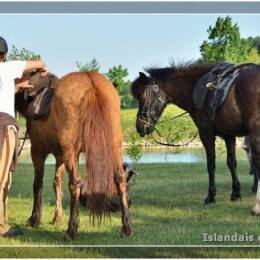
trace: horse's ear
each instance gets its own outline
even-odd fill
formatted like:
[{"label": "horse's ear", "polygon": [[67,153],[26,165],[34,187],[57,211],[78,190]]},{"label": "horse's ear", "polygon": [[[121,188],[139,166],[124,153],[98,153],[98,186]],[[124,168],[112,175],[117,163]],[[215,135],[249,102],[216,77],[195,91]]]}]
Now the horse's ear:
[{"label": "horse's ear", "polygon": [[148,78],[148,77],[145,73],[141,72],[139,72],[139,77],[142,78]]}]

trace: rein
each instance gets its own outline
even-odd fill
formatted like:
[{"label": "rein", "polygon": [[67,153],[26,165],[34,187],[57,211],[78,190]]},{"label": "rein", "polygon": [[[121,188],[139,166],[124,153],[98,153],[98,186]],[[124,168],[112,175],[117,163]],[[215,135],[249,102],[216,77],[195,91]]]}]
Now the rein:
[{"label": "rein", "polygon": [[24,137],[23,138],[19,138],[19,140],[23,140],[23,142],[18,152],[18,155],[19,157],[22,151],[26,140],[30,138],[27,138],[29,130],[31,125],[31,121],[30,120],[27,128],[26,126],[26,131]]},{"label": "rein", "polygon": [[[198,135],[198,130],[195,135],[187,142],[183,144],[177,144],[165,143],[157,140],[154,136],[153,134],[152,136],[153,140],[158,144],[166,146],[177,147],[181,147],[189,145],[191,142],[195,140],[195,139]],[[157,130],[159,129],[154,128],[160,138],[162,137],[159,131]]]},{"label": "rein", "polygon": [[[198,135],[198,130],[195,135],[187,142],[183,144],[175,144],[165,143],[157,140],[154,136],[153,134],[152,136],[153,140],[158,144],[166,146],[176,147],[180,147],[189,145],[192,141],[196,140],[195,139]],[[183,113],[178,115],[172,118],[158,122],[157,124],[158,124],[170,121],[178,118],[188,113],[189,112],[185,112]],[[159,137],[161,138],[162,136],[159,131],[155,126],[154,128]]]},{"label": "rein", "polygon": [[170,121],[180,117],[186,114],[188,114],[188,112],[185,112],[169,119],[163,120],[164,121],[160,121],[156,124],[158,124]]}]

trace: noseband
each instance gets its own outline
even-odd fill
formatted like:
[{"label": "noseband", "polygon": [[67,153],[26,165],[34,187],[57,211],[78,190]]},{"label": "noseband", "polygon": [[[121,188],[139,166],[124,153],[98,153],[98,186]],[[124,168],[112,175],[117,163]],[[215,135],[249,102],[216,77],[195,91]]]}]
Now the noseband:
[{"label": "noseband", "polygon": [[[147,87],[145,99],[142,111],[138,113],[137,121],[144,123],[149,127],[150,126],[154,127],[155,125],[156,124],[150,121],[152,120],[146,120],[139,117],[141,115],[146,115],[147,118],[151,118],[149,117],[156,112],[154,109],[154,108],[153,104],[157,102],[163,103],[166,101],[162,99],[160,93],[160,89],[158,85],[157,84],[153,84],[152,86]],[[153,102],[151,104],[151,102],[153,98]],[[144,110],[147,108],[147,111]]]}]

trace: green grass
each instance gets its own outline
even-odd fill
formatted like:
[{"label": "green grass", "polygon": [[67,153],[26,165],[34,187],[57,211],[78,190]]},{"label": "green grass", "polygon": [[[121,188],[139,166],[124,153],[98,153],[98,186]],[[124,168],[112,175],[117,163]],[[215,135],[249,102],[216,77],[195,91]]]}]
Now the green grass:
[{"label": "green grass", "polygon": [[[26,227],[26,221],[32,211],[32,192],[33,170],[31,165],[20,164],[17,172],[13,174],[13,181],[9,198],[9,223],[14,226],[19,225],[25,234],[17,239],[0,238],[0,245],[82,245],[152,245],[194,245],[211,244],[203,242],[203,233],[234,234],[232,233],[260,235],[260,219],[250,215],[250,209],[254,201],[254,196],[251,192],[252,177],[248,175],[248,163],[239,161],[238,169],[242,187],[242,201],[230,202],[231,178],[226,166],[222,161],[217,164],[217,203],[209,206],[204,206],[203,201],[206,195],[208,183],[205,163],[189,164],[140,164],[136,166],[141,175],[136,180],[136,184],[131,188],[130,195],[133,203],[131,209],[134,232],[134,236],[128,239],[120,237],[120,230],[121,226],[119,213],[112,213],[110,221],[106,220],[103,225],[94,227],[90,224],[87,212],[81,207],[80,212],[80,228],[77,240],[70,242],[63,241],[63,235],[66,229],[69,215],[69,196],[67,184],[64,188],[65,192],[63,201],[64,213],[63,223],[59,225],[50,224],[54,211],[54,194],[52,188],[54,172],[54,166],[46,166],[44,182],[42,224],[37,228]],[[113,248],[109,249],[79,248],[2,248],[0,257],[127,257],[231,257],[260,257],[259,249],[212,249],[188,248],[184,249],[176,248],[147,248]],[[247,244],[240,242],[232,244]]]}]

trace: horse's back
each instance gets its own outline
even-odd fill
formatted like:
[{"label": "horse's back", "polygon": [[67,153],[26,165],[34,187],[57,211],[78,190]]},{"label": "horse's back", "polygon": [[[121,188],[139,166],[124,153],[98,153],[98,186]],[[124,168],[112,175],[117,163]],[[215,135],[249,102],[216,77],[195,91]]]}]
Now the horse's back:
[{"label": "horse's back", "polygon": [[112,107],[120,107],[120,103],[119,96],[115,88],[111,82],[103,75],[97,72],[91,71],[93,72],[73,72],[68,74],[61,78],[59,83],[55,94],[55,98],[62,101],[64,103],[66,102],[71,105],[77,106],[85,96],[87,93],[85,92],[95,89],[109,102],[111,103]]},{"label": "horse's back", "polygon": [[91,86],[91,82],[86,73],[80,72],[73,72],[66,75],[61,78],[54,95],[54,98],[55,102],[60,102],[64,105],[67,104],[73,107],[78,105],[83,97],[85,96],[86,92]]},{"label": "horse's back", "polygon": [[260,65],[256,65],[246,69],[246,70],[242,72],[240,76],[240,80],[237,85],[237,98],[239,99],[242,112],[242,116],[246,123],[248,128],[255,128],[255,127],[259,128],[260,126]]},{"label": "horse's back", "polygon": [[[217,114],[216,121],[216,125],[218,129],[220,129],[223,134],[227,133],[232,134],[236,136],[240,136],[247,135],[249,130],[252,126],[252,119],[258,117],[260,123],[260,65],[255,65],[253,66],[249,66],[241,70],[240,74],[234,84],[231,88],[223,105],[219,110]],[[255,125],[255,120],[253,120],[253,121]]]},{"label": "horse's back", "polygon": [[[53,102],[53,116],[57,118],[58,121],[62,121],[59,131],[59,137],[63,143],[74,143],[76,137],[80,131],[81,123],[81,109],[84,99],[93,94],[98,97],[102,97],[106,104],[106,107],[109,111],[111,119],[113,131],[113,136],[117,136],[115,142],[121,143],[120,114],[120,98],[113,84],[103,75],[97,72],[74,72],[68,74],[61,78],[54,95]],[[84,111],[84,113],[88,113],[90,111]]]}]

